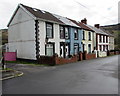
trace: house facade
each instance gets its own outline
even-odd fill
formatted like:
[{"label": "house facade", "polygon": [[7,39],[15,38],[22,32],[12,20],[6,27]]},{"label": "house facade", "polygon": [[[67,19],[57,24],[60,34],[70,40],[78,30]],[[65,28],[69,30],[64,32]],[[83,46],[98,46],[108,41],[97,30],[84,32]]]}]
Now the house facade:
[{"label": "house facade", "polygon": [[[105,51],[109,50],[109,39],[108,34],[100,30],[100,28],[92,27],[87,25],[87,20],[85,19],[81,20],[81,22],[78,22],[74,20],[64,17],[41,10],[23,5],[24,4],[19,4],[8,24],[8,40],[9,52],[17,52],[17,58],[26,59],[37,60],[44,56],[49,57],[55,56],[56,55],[61,58],[71,58],[78,61],[78,57],[82,58],[82,55],[78,54],[78,53],[86,51],[89,56],[85,58],[91,58],[89,57],[95,54],[90,55],[89,53],[93,53],[95,49],[99,51]],[[75,58],[73,57],[76,56]],[[55,61],[54,59],[53,62]],[[60,61],[59,59],[58,62]]]},{"label": "house facade", "polygon": [[87,53],[92,53],[93,49],[94,51],[94,47],[95,43],[94,45],[95,41],[94,38],[95,32],[90,28],[86,26],[87,24],[87,19],[86,18],[82,20],[80,21],[82,22],[78,22],[74,20],[70,20],[73,22],[79,26],[80,26],[82,33],[81,31],[82,35],[81,33],[82,39],[81,37],[82,41],[81,44],[82,42],[82,52],[87,51]]},{"label": "house facade", "polygon": [[109,38],[109,50],[114,50],[114,35],[110,33],[110,32],[106,30],[102,27],[100,27],[101,29],[102,30],[108,34]]},{"label": "house facade", "polygon": [[107,56],[107,52],[109,49],[109,35],[100,28],[99,24],[95,24],[94,27],[89,25],[86,25],[89,27],[94,30],[96,34],[96,39],[95,37],[96,43],[95,49],[97,52],[97,57],[103,57]]},{"label": "house facade", "polygon": [[29,7],[22,4],[19,4],[10,21],[8,25],[8,31],[9,39],[8,37],[9,51],[12,52],[17,52],[17,58],[30,59],[35,60],[39,58],[41,57],[39,56],[53,56],[56,52],[58,56],[61,57],[67,58],[76,54],[80,51],[82,51],[82,35],[80,27],[65,17],[60,16],[41,10],[34,8]]},{"label": "house facade", "polygon": [[[65,54],[68,55],[70,57],[76,54],[78,54],[79,51],[82,51],[82,43],[81,45],[82,39],[81,40],[82,36],[82,32],[80,26],[79,26],[68,19],[68,18],[53,14],[53,15],[65,24],[65,26],[61,26],[64,32],[63,31],[63,35],[61,34],[60,33],[60,38],[63,37],[61,38],[65,38],[65,42],[67,46],[65,50],[68,52]],[[63,55],[62,53],[66,53],[63,51],[62,50],[63,49],[65,44],[64,45],[61,41],[61,53]],[[70,50],[68,51],[66,50]]]},{"label": "house facade", "polygon": [[114,50],[114,36],[113,35],[109,35],[109,50]]},{"label": "house facade", "polygon": [[[100,28],[99,24],[95,24],[96,30],[97,28],[96,35],[96,41],[97,41],[96,45],[96,49],[99,51],[108,51],[109,49],[109,35],[100,29]],[[99,34],[99,32],[100,32],[100,33]]]},{"label": "house facade", "polygon": [[50,13],[33,8],[20,4],[17,8],[10,21],[8,25],[8,32],[9,38],[8,36],[9,51],[12,52],[17,52],[17,56],[18,58],[29,59],[35,60],[41,56],[39,55],[45,55],[50,56],[56,53],[59,55],[60,55],[60,43],[58,42],[65,42],[65,39],[60,39],[59,36],[59,32],[60,30],[59,25],[61,24],[65,25],[64,24],[52,15]]}]

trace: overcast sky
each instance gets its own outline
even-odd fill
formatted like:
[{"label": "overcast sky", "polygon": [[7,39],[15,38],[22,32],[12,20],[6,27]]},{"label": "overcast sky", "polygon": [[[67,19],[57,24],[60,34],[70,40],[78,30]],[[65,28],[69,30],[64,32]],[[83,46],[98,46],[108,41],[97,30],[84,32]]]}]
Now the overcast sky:
[{"label": "overcast sky", "polygon": [[18,4],[21,3],[28,6],[35,8],[41,9],[53,13],[66,17],[79,21],[84,18],[87,18],[87,21],[89,25],[99,24],[102,25],[106,25],[117,24],[118,22],[118,4],[119,0],[0,0],[0,21],[1,21],[0,25],[0,29],[7,28],[7,25],[10,19]]}]

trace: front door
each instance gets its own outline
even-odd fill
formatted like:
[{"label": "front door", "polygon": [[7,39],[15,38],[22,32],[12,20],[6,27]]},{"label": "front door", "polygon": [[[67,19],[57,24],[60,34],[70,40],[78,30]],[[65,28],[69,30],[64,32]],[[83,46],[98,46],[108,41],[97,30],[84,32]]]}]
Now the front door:
[{"label": "front door", "polygon": [[78,54],[79,50],[79,44],[75,43],[77,44],[74,44],[74,53],[75,55]]},{"label": "front door", "polygon": [[63,57],[64,57],[64,48],[63,44],[60,44],[60,56]]},{"label": "front door", "polygon": [[66,44],[65,42],[61,42],[60,45],[60,56],[64,58],[67,58],[69,54],[69,44],[68,43]]},{"label": "front door", "polygon": [[67,58],[68,57],[70,52],[68,51],[70,51],[69,47],[70,49],[69,44],[68,42],[65,46],[65,57]]}]

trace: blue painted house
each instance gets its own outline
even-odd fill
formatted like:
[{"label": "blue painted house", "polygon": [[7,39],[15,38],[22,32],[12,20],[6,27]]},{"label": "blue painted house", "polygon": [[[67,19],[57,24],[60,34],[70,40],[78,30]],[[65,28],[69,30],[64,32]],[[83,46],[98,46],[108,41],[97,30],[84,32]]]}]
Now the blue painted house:
[{"label": "blue painted house", "polygon": [[83,49],[82,44],[82,31],[80,27],[79,25],[78,27],[78,25],[74,23],[69,19],[68,18],[53,14],[56,18],[63,22],[65,25],[60,25],[64,27],[63,28],[65,32],[63,39],[64,37],[65,39],[65,45],[64,42],[61,42],[60,47],[61,45],[60,49],[61,47],[61,57],[66,57],[64,58],[72,56],[83,50],[82,47]]},{"label": "blue painted house", "polygon": [[71,27],[69,28],[70,34],[70,39],[69,39],[64,42],[69,42],[70,44],[70,55],[72,55],[76,54],[81,51],[82,51],[82,42],[81,44],[82,40],[82,30],[79,28]]},{"label": "blue painted house", "polygon": [[74,23],[76,24],[81,28],[81,32],[79,33],[81,33],[80,38],[82,40],[81,44],[82,42],[82,49],[81,47],[82,51],[82,52],[87,51],[87,53],[92,53],[92,52],[94,49],[95,42],[94,44],[95,38],[94,40],[95,35],[94,37],[95,33],[94,30],[90,29],[92,28],[87,27],[87,20],[85,17],[82,21],[81,19],[81,22],[78,22],[74,20],[69,19]]}]

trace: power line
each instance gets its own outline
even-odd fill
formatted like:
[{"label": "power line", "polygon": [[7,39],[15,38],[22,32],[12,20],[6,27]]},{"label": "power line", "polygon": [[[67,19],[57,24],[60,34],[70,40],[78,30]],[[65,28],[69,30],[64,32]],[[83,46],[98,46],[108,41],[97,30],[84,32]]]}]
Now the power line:
[{"label": "power line", "polygon": [[74,2],[75,2],[81,6],[91,11],[93,12],[91,13],[95,13],[100,15],[98,16],[101,16],[103,18],[109,19],[110,21],[115,22],[116,22],[116,21],[104,16],[98,13],[94,11],[93,11],[85,5],[79,2],[74,0]]},{"label": "power line", "polygon": [[89,8],[79,2],[78,2],[74,0],[74,1],[83,7],[89,10]]}]

